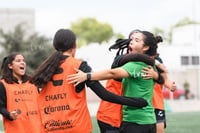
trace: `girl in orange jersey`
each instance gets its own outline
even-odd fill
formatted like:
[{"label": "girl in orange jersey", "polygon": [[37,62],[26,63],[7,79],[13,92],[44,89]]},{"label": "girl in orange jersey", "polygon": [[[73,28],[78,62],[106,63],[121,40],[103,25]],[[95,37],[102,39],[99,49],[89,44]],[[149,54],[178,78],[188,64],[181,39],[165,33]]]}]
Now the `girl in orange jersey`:
[{"label": "girl in orange jersey", "polygon": [[38,87],[42,89],[39,95],[40,102],[39,107],[40,112],[42,121],[42,132],[59,133],[88,133],[92,132],[92,125],[90,116],[87,105],[85,88],[85,84],[91,88],[98,96],[104,100],[111,102],[133,106],[141,108],[147,105],[147,102],[141,98],[137,98],[121,97],[105,90],[105,88],[97,81],[91,81],[89,80],[75,87],[66,80],[67,76],[76,72],[73,68],[79,69],[85,72],[90,72],[91,68],[87,64],[86,62],[79,60],[75,58],[76,48],[76,37],[74,33],[70,30],[66,29],[59,29],[54,36],[53,45],[57,51],[50,56],[45,62],[38,67],[38,69],[34,72],[30,81]]},{"label": "girl in orange jersey", "polygon": [[1,75],[2,77],[0,83],[0,112],[3,116],[3,121],[5,133],[40,133],[41,128],[40,130],[41,125],[40,118],[38,111],[38,103],[37,105],[38,92],[36,87],[28,81],[28,77],[25,73],[26,68],[26,64],[24,60],[24,57],[20,54],[11,54],[6,57],[3,60],[1,68]]}]

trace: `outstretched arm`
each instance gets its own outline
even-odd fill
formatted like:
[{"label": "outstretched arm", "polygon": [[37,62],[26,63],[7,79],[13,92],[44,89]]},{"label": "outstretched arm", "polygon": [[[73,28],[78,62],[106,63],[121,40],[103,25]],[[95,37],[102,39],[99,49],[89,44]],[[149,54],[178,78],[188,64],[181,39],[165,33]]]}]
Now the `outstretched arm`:
[{"label": "outstretched arm", "polygon": [[86,73],[82,72],[81,70],[75,69],[78,73],[76,74],[69,75],[67,80],[70,80],[69,84],[70,83],[75,83],[75,86],[87,80],[105,80],[114,78],[115,79],[120,78],[124,78],[129,77],[129,75],[127,71],[121,68],[117,68],[113,69],[108,69],[96,72]]},{"label": "outstretched arm", "polygon": [[[87,83],[85,84],[89,87],[90,87],[93,92],[102,99],[106,101],[118,104],[126,105],[140,108],[143,107],[144,107],[148,105],[147,101],[141,98],[131,97],[129,97],[119,96],[106,90],[98,81],[87,80],[86,82],[82,83],[77,86],[76,87],[77,93],[81,91],[84,86],[83,84]],[[83,70],[85,72],[91,72],[91,68],[88,66],[86,62],[83,62],[80,67],[79,69]]]},{"label": "outstretched arm", "polygon": [[[150,65],[154,65],[154,59],[153,59],[146,55],[142,54],[127,54],[129,55],[118,56],[116,57],[114,63],[113,61],[112,67],[113,69],[102,70],[102,71],[90,73],[84,73],[81,71],[77,69],[74,69],[78,72],[77,74],[69,75],[67,80],[72,80],[68,83],[75,83],[75,87],[76,86],[81,83],[89,79],[94,80],[100,80],[115,79],[119,79],[129,77],[129,75],[127,71],[121,68],[117,68],[129,62],[134,61],[141,61],[146,63]],[[157,80],[158,79],[162,79],[159,74],[155,73],[153,73],[153,78]],[[151,75],[149,74],[150,77],[146,78],[147,79],[152,78]]]}]

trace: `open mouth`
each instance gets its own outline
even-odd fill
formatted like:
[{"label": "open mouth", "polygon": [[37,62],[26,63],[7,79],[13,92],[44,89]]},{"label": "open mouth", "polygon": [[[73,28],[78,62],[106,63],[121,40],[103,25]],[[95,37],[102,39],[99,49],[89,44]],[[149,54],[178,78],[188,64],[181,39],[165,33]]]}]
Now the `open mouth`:
[{"label": "open mouth", "polygon": [[129,52],[132,52],[132,48],[129,46],[128,45]]},{"label": "open mouth", "polygon": [[20,70],[25,70],[25,67],[20,67]]}]

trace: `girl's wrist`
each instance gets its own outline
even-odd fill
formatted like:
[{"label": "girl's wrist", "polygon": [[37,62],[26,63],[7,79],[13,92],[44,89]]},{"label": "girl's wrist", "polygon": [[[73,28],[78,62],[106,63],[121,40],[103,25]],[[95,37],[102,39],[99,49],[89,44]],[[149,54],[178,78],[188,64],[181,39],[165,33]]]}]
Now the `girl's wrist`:
[{"label": "girl's wrist", "polygon": [[87,73],[86,76],[86,80],[89,81],[91,80],[91,73]]}]

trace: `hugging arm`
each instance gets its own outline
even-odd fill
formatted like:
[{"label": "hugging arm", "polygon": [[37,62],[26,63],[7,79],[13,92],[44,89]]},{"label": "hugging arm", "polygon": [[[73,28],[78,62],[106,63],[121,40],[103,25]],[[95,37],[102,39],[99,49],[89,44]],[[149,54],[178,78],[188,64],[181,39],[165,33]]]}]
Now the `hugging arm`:
[{"label": "hugging arm", "polygon": [[125,105],[132,106],[140,108],[144,107],[148,105],[147,101],[142,98],[128,97],[123,96],[119,96],[106,90],[98,81],[87,81],[86,84],[89,88],[90,87],[93,92],[103,100],[114,103]]},{"label": "hugging arm", "polygon": [[[103,100],[114,103],[119,104],[125,105],[132,106],[140,108],[144,107],[148,105],[147,101],[141,98],[129,97],[119,96],[106,90],[98,81],[96,81],[89,80],[84,82],[81,84],[85,84],[89,87],[90,87],[93,92]],[[85,72],[90,72],[91,70],[90,66],[88,66],[86,62],[83,62],[80,67],[79,69]],[[77,89],[81,90],[77,85],[76,88]]]},{"label": "hugging arm", "polygon": [[123,56],[122,56],[118,63],[118,66],[121,66],[131,61],[138,62],[143,62],[149,65],[153,66],[155,63],[154,59],[150,58],[148,55],[142,54],[128,54]]},{"label": "hugging arm", "polygon": [[[148,74],[149,77],[145,79],[153,78],[155,82],[157,82],[159,84],[164,84],[164,82],[165,82],[163,77],[159,71],[157,72],[154,71],[150,66],[154,66],[155,64],[155,60],[151,58],[147,55],[143,54],[129,54],[125,55],[122,55],[115,57],[115,59],[112,65],[112,68],[115,68],[123,65],[131,61],[136,61],[134,62],[140,61],[138,62],[143,62],[149,65],[149,67],[150,68],[146,68],[145,71],[142,72]],[[120,80],[118,79],[117,79],[118,81]]]}]

